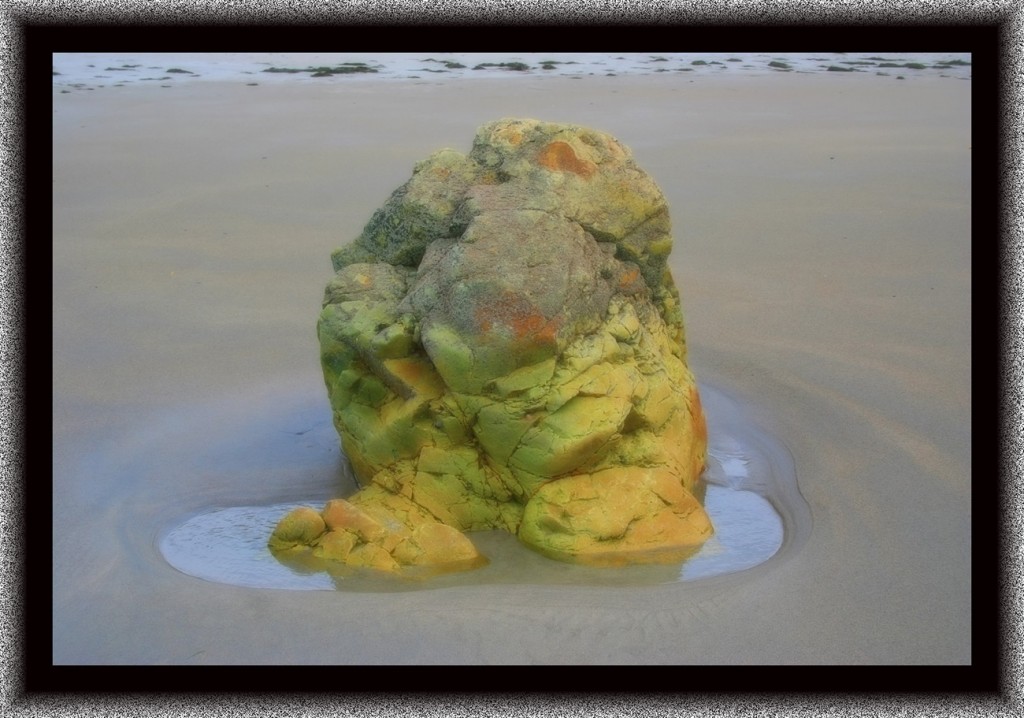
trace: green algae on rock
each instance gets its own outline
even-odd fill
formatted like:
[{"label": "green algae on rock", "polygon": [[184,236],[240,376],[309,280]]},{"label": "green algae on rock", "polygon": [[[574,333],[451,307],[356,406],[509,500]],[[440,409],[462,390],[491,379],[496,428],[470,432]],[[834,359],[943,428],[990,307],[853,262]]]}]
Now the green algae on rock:
[{"label": "green algae on rock", "polygon": [[514,533],[529,547],[557,559],[599,565],[683,560],[714,532],[701,503],[707,436],[696,383],[688,365],[679,294],[666,262],[672,245],[667,201],[653,180],[636,165],[629,150],[609,135],[584,127],[510,118],[481,126],[467,155],[445,148],[415,166],[412,177],[376,211],[357,240],[332,254],[335,275],[326,288],[318,327],[323,373],[341,445],[363,487],[350,498],[333,500],[319,513],[304,507],[282,518],[269,547],[281,557],[301,552],[353,566],[400,572],[410,567],[463,570],[485,562],[464,532],[501,528]]}]

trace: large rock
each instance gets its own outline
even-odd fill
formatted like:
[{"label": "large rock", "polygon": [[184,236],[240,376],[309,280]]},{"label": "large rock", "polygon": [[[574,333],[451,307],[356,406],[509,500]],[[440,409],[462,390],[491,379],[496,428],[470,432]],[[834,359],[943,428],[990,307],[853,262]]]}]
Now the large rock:
[{"label": "large rock", "polygon": [[463,531],[500,528],[516,533],[525,544],[554,558],[601,565],[680,560],[695,551],[713,532],[701,503],[706,431],[695,381],[688,368],[679,295],[666,263],[672,243],[666,201],[653,180],[634,164],[629,151],[610,135],[577,126],[513,119],[489,123],[479,130],[468,155],[445,149],[416,165],[412,177],[374,215],[358,239],[333,254],[335,275],[327,287],[318,328],[325,382],[343,448],[364,488],[351,497],[330,502],[316,520],[306,508],[284,518],[270,542],[276,553],[310,551],[321,558],[392,571],[411,566],[469,568],[483,561]]}]

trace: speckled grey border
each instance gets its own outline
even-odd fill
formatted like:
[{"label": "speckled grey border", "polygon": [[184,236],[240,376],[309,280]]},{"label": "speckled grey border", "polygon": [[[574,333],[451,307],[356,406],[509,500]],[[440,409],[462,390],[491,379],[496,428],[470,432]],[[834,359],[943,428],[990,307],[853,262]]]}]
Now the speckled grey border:
[{"label": "speckled grey border", "polygon": [[[1017,0],[864,1],[854,7],[820,0],[765,2],[610,0],[582,0],[568,5],[557,0],[367,0],[352,2],[270,0],[226,3],[209,0],[98,0],[6,0],[0,30],[3,82],[0,86],[0,307],[0,570],[4,582],[0,586],[0,713],[13,716],[27,715],[288,716],[330,715],[387,716],[669,716],[679,715],[722,716],[930,716],[1019,715],[1021,711],[1021,554],[1017,536],[1021,536],[1022,417],[1024,413],[1021,378],[1024,361],[1024,321],[1021,303],[1023,221],[1021,217],[1021,143],[1022,15]],[[1002,216],[1004,284],[1002,320],[1004,398],[998,405],[1004,418],[1001,463],[1005,476],[1002,550],[1006,591],[1003,601],[1003,697],[785,695],[655,695],[575,693],[556,696],[512,694],[418,695],[388,693],[339,696],[312,694],[291,696],[167,695],[24,696],[20,663],[22,592],[19,551],[22,499],[24,369],[22,219],[20,208],[22,144],[19,29],[27,22],[73,23],[89,18],[130,22],[160,14],[176,24],[249,20],[260,22],[323,22],[329,13],[329,21],[454,23],[521,23],[530,21],[629,22],[689,22],[715,20],[733,23],[815,23],[819,24],[939,22],[1001,24],[1005,34],[1000,52],[1006,68],[1002,84],[1002,175],[1006,201]],[[678,687],[692,688],[681,669]]]}]

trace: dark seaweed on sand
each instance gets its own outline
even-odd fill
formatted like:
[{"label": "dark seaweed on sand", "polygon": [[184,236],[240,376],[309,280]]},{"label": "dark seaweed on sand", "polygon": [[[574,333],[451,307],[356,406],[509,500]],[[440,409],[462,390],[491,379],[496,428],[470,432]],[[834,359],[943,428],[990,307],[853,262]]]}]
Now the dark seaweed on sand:
[{"label": "dark seaweed on sand", "polygon": [[349,62],[333,67],[309,67],[304,69],[296,68],[284,68],[272,67],[264,69],[263,72],[274,73],[284,73],[288,74],[311,73],[311,77],[323,77],[341,74],[366,73],[378,73],[377,69],[369,67],[364,63],[358,62]]},{"label": "dark seaweed on sand", "polygon": [[768,63],[769,67],[786,70],[792,69],[790,64],[780,61],[772,61]]},{"label": "dark seaweed on sand", "polygon": [[[448,69],[463,69],[466,67],[465,65],[455,61],[441,60],[433,58],[426,58],[423,62],[435,62],[442,63]],[[436,70],[427,70],[430,71],[438,71]]]},{"label": "dark seaweed on sand", "polygon": [[926,69],[926,65],[919,63],[901,63],[883,62],[878,65],[879,68],[898,68],[921,69]]},{"label": "dark seaweed on sand", "polygon": [[479,64],[472,69],[479,70],[491,67],[496,67],[516,71],[526,71],[530,69],[530,66],[521,62],[510,62],[506,63],[483,63]]},{"label": "dark seaweed on sand", "polygon": [[548,60],[544,60],[540,62],[541,68],[545,70],[551,70],[556,69],[555,66],[558,65],[570,65],[579,64],[575,61],[562,61]]}]

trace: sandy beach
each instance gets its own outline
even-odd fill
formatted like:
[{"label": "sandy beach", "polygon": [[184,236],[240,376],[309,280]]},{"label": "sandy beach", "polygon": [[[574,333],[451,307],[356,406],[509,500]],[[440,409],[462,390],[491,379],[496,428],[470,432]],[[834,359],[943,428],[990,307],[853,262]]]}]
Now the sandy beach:
[{"label": "sandy beach", "polygon": [[[963,665],[971,663],[971,81],[954,78],[781,73],[762,77],[556,77],[466,81],[404,80],[255,85],[228,81],[54,93],[53,405],[53,660],[55,664],[782,664]],[[248,588],[186,576],[165,562],[157,543],[168,527],[203,509],[327,498],[352,489],[345,477],[320,373],[315,326],[333,249],[351,240],[418,161],[444,146],[466,151],[478,125],[504,116],[589,125],[617,136],[661,186],[671,207],[675,238],[671,265],[682,294],[691,364],[699,380],[735,399],[748,417],[787,448],[810,520],[775,558],[753,569],[703,580],[630,586],[458,582],[408,591],[300,591]]]}]

